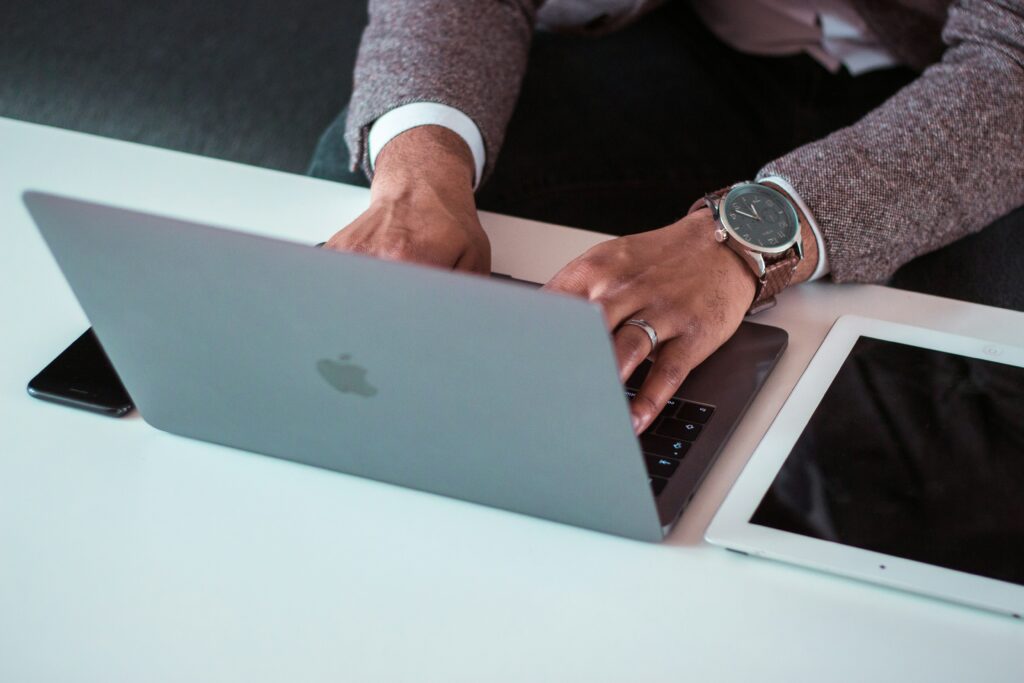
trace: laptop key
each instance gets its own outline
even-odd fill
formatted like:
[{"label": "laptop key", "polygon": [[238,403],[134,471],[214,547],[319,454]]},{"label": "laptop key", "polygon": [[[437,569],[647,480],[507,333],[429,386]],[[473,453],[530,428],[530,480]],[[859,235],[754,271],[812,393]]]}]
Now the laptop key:
[{"label": "laptop key", "polygon": [[[683,402],[679,399],[675,398],[670,398],[665,407],[659,415],[662,416],[673,416],[675,412]],[[625,388],[625,395],[628,401],[633,401],[638,393],[636,389]]]},{"label": "laptop key", "polygon": [[695,423],[682,420],[672,419],[663,419],[659,424],[655,426],[656,434],[670,438],[676,439],[680,439],[692,442],[696,439],[702,429],[701,425]]},{"label": "laptop key", "polygon": [[685,455],[690,446],[689,442],[682,440],[668,438],[649,433],[646,433],[640,436],[641,449],[646,453],[659,456],[680,459]]},{"label": "laptop key", "polygon": [[665,458],[645,454],[645,459],[648,473],[653,476],[670,477],[674,474],[679,465],[679,461],[671,458]]},{"label": "laptop key", "polygon": [[667,403],[661,414],[662,415],[668,416],[672,415],[682,402],[678,399],[674,398],[670,398]]},{"label": "laptop key", "polygon": [[711,406],[698,404],[689,402],[685,402],[682,408],[679,412],[678,417],[683,420],[695,423],[703,424],[707,422],[715,409]]},{"label": "laptop key", "polygon": [[664,489],[667,483],[667,479],[659,477],[653,476],[650,479],[650,484],[652,488],[653,493],[655,496],[659,495]]}]

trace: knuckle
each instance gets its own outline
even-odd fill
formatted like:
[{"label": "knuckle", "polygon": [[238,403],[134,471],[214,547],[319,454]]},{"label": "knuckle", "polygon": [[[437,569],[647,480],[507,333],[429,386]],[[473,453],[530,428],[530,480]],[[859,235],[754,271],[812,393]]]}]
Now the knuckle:
[{"label": "knuckle", "polygon": [[362,240],[358,241],[346,243],[347,242],[340,241],[334,245],[327,245],[342,251],[346,251],[361,254],[368,254],[372,252],[371,246]]},{"label": "knuckle", "polygon": [[609,270],[622,270],[632,264],[633,259],[626,238],[620,238],[600,244],[593,248],[586,254],[598,265]]},{"label": "knuckle", "polygon": [[614,301],[613,297],[606,293],[602,293],[595,296],[591,296],[590,300],[601,307],[606,312],[611,310],[614,305]]},{"label": "knuckle", "polygon": [[567,274],[580,284],[588,285],[591,290],[597,289],[602,293],[592,299],[603,305],[612,303],[615,295],[638,284],[635,275],[614,255],[584,255],[575,261]]},{"label": "knuckle", "polygon": [[401,260],[404,255],[404,251],[399,246],[388,244],[376,250],[368,250],[368,253],[372,253],[381,258],[392,260]]},{"label": "knuckle", "polygon": [[590,262],[582,256],[564,268],[556,277],[552,282],[560,289],[581,292],[590,290],[589,286],[595,277],[596,269]]},{"label": "knuckle", "polygon": [[615,268],[611,268],[605,274],[602,280],[602,284],[609,297],[613,295],[620,297],[634,297],[641,298],[645,300],[648,298],[642,282],[637,281],[635,277],[626,270]]},{"label": "knuckle", "polygon": [[603,260],[609,250],[609,242],[601,242],[589,248],[582,254],[581,258],[588,259]]},{"label": "knuckle", "polygon": [[650,396],[641,390],[635,395],[634,402],[642,408],[652,414],[656,414],[660,411],[658,403]]},{"label": "knuckle", "polygon": [[586,290],[587,279],[585,275],[575,270],[564,273],[553,283],[558,289],[569,291],[577,294]]},{"label": "knuckle", "polygon": [[620,250],[614,244],[614,242],[607,242],[597,245],[586,252],[580,257],[580,261],[595,269],[609,269],[619,262],[620,258]]},{"label": "knuckle", "polygon": [[600,273],[603,268],[603,259],[597,255],[593,255],[588,253],[580,257],[575,263],[571,271],[573,275],[583,280],[587,280],[591,279]]},{"label": "knuckle", "polygon": [[609,250],[608,261],[618,267],[622,268],[632,264],[633,258],[631,253],[624,242],[615,248]]},{"label": "knuckle", "polygon": [[415,252],[414,246],[411,241],[404,238],[390,240],[381,246],[377,251],[382,257],[392,259],[399,260],[407,258]]}]

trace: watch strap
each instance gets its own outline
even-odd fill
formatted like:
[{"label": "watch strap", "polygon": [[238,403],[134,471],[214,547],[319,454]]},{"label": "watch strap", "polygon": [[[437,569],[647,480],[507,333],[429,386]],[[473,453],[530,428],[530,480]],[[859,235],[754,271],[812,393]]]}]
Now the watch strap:
[{"label": "watch strap", "polygon": [[722,198],[731,190],[734,185],[730,185],[713,192],[708,193],[699,199],[695,200],[687,212],[688,215],[704,207],[710,208],[717,219],[717,207]]},{"label": "watch strap", "polygon": [[[763,275],[759,276],[755,272],[756,282],[755,295],[747,314],[752,315],[772,307],[776,303],[775,297],[789,285],[801,260],[796,245],[781,254],[773,255],[761,254],[765,268]],[[716,222],[720,220],[718,214],[720,203],[735,185],[733,184],[707,194],[693,203],[689,209],[688,214],[705,207],[710,209]],[[802,234],[804,219],[801,212],[796,210]],[[743,249],[730,240],[726,245],[735,250]],[[745,257],[744,261],[750,260]]]},{"label": "watch strap", "polygon": [[772,263],[765,262],[765,274],[758,279],[755,297],[747,314],[751,315],[771,307],[775,304],[775,296],[786,288],[790,283],[800,260],[795,247],[779,255]]}]

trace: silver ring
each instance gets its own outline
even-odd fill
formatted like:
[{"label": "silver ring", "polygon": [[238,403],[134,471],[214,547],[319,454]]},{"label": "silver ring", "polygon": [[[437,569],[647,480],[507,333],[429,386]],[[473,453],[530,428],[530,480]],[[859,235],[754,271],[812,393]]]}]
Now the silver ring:
[{"label": "silver ring", "polygon": [[647,321],[640,319],[631,319],[622,324],[626,325],[630,325],[638,327],[645,331],[649,338],[651,343],[651,353],[653,353],[658,344],[658,336],[655,330]]}]

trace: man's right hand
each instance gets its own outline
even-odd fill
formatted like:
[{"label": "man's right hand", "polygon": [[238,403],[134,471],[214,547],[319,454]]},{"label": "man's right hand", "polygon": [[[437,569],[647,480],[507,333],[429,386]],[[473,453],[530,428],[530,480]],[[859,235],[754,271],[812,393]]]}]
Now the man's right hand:
[{"label": "man's right hand", "polygon": [[334,234],[325,244],[325,248],[361,253],[385,259],[405,261],[484,274],[490,274],[490,243],[478,219],[473,191],[475,169],[471,152],[462,138],[446,128],[438,126],[424,126],[411,129],[397,136],[382,149],[376,161],[369,208],[348,226]]}]

